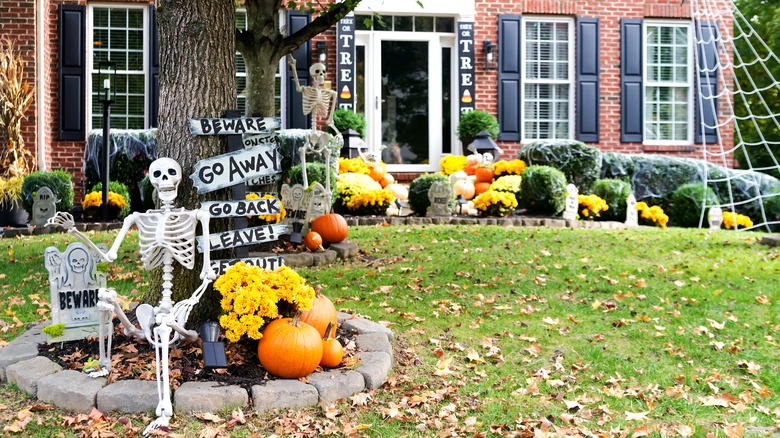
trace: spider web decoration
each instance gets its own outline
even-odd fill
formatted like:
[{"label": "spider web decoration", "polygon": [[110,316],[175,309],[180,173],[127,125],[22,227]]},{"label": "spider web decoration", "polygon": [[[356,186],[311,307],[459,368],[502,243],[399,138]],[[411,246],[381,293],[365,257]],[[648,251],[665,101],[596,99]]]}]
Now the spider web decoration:
[{"label": "spider web decoration", "polygon": [[[780,151],[780,105],[777,97],[780,93],[780,78],[772,72],[780,72],[780,59],[750,23],[755,18],[744,16],[733,1],[713,0],[690,0],[691,12],[694,28],[695,50],[697,138],[702,140],[705,165],[703,175],[704,183],[716,190],[722,211],[730,211],[750,216],[754,226],[745,229],[780,231],[780,182],[773,176],[780,176],[780,165],[774,151]],[[739,157],[744,170],[729,169],[735,158]],[[751,156],[765,155],[762,164],[751,162]],[[703,208],[699,225],[707,223]]]}]

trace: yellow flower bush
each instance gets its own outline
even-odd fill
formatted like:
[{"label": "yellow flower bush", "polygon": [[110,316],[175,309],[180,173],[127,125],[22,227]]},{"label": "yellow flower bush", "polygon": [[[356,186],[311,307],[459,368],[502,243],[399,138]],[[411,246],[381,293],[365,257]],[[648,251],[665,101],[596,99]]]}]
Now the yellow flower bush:
[{"label": "yellow flower bush", "polygon": [[578,213],[580,218],[585,219],[593,219],[600,216],[601,212],[608,210],[608,205],[605,200],[598,196],[593,194],[589,195],[578,195],[578,199],[579,209]]},{"label": "yellow flower bush", "polygon": [[371,171],[371,167],[362,159],[358,157],[354,158],[346,158],[340,157],[338,162],[339,164],[339,174],[350,173],[357,173],[361,174],[370,175]]},{"label": "yellow flower bush", "polygon": [[518,175],[508,175],[497,178],[493,181],[488,189],[491,190],[511,193],[515,195],[516,201],[520,199],[522,177]]},{"label": "yellow flower bush", "polygon": [[[91,192],[87,194],[82,202],[82,208],[85,210],[102,206],[102,192]],[[121,209],[127,206],[127,202],[123,196],[114,192],[109,191],[108,198],[108,202],[109,206],[116,207],[117,209]]]},{"label": "yellow flower bush", "polygon": [[639,215],[639,222],[643,225],[656,225],[662,228],[666,228],[669,218],[659,206],[654,206],[650,207],[644,202],[638,202],[636,205]]},{"label": "yellow flower bush", "polygon": [[474,198],[474,206],[479,211],[482,216],[497,216],[501,217],[509,215],[517,208],[518,204],[517,200],[514,194],[510,192],[488,190]]},{"label": "yellow flower bush", "polygon": [[[279,198],[280,213],[278,214],[260,215],[255,218],[262,224],[275,224],[279,222],[286,217],[286,211],[281,200]],[[275,198],[275,196],[270,194],[266,194],[261,197],[258,193],[247,193],[245,197],[246,200],[255,200],[264,199]],[[251,216],[247,216],[248,219],[255,219]]]},{"label": "yellow flower bush", "polygon": [[459,155],[446,155],[441,159],[439,163],[440,167],[440,172],[446,176],[448,176],[458,171],[464,170],[466,166],[466,157]]},{"label": "yellow flower bush", "polygon": [[374,190],[356,194],[352,196],[346,204],[347,208],[352,211],[371,210],[378,211],[374,214],[380,215],[384,213],[392,202],[396,199],[394,195],[390,190],[384,189],[379,190]]},{"label": "yellow flower bush", "polygon": [[226,270],[214,283],[214,288],[222,294],[221,307],[224,311],[219,320],[220,324],[226,331],[225,335],[229,341],[236,342],[245,336],[256,340],[262,337],[261,330],[268,322],[280,316],[280,307],[289,307],[289,313],[310,309],[316,293],[299,274],[285,265],[273,270],[265,270],[259,267],[247,265],[243,262],[239,262]]},{"label": "yellow flower bush", "polygon": [[508,161],[497,161],[494,165],[494,172],[497,178],[506,175],[520,175],[524,171],[527,166],[523,160],[512,160]]},{"label": "yellow flower bush", "polygon": [[357,215],[384,215],[387,209],[396,198],[391,191],[386,189],[382,189],[381,185],[366,174],[354,173],[343,173],[338,176],[338,182],[339,192],[334,205],[335,210],[339,212]]},{"label": "yellow flower bush", "polygon": [[739,214],[729,211],[723,211],[723,226],[727,229],[736,228],[734,229],[743,228],[748,228],[753,226],[753,222],[749,217],[745,215]]}]

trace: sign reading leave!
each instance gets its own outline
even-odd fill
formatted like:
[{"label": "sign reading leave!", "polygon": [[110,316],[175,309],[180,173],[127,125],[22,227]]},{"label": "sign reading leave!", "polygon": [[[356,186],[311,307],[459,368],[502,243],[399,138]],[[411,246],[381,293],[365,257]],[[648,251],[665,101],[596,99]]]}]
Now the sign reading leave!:
[{"label": "sign reading leave!", "polygon": [[[287,233],[287,226],[284,224],[273,224],[222,232],[209,235],[210,247],[212,251],[249,245],[278,240],[280,235]],[[197,241],[198,251],[203,253],[203,236],[197,236]]]}]

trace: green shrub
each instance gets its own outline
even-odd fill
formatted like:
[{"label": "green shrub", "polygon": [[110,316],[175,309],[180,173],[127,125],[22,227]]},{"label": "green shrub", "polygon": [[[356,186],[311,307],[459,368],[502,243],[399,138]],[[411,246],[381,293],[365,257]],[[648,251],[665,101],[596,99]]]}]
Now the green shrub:
[{"label": "green shrub", "polygon": [[672,193],[672,204],[669,214],[671,222],[676,226],[685,227],[699,227],[700,221],[704,218],[702,223],[706,225],[706,219],[710,206],[718,205],[719,201],[713,190],[701,183],[689,183],[681,186]]},{"label": "green shrub", "polygon": [[571,140],[561,140],[557,141],[538,141],[523,146],[518,157],[529,165],[544,165],[553,167],[563,172],[568,182],[574,184],[582,194],[590,193],[594,182],[599,178],[601,170],[601,154],[598,149],[580,142]]},{"label": "green shrub", "polygon": [[773,224],[769,224],[768,227],[771,232],[780,232],[780,191],[771,193],[768,197],[763,198],[763,209],[767,222],[776,222]]},{"label": "green shrub", "polygon": [[665,212],[670,211],[673,192],[683,185],[689,183],[703,183],[703,179],[700,162],[693,160],[655,155],[631,154],[631,158],[635,168],[631,183],[637,201],[643,201],[650,205],[660,205]]},{"label": "green shrub", "polygon": [[139,183],[139,187],[141,200],[142,211],[156,208],[156,195],[155,190],[147,173]]},{"label": "green shrub", "polygon": [[533,165],[526,168],[522,175],[520,205],[527,209],[527,213],[536,214],[556,215],[564,211],[567,193],[566,189],[567,183],[565,175],[561,171],[550,166]]},{"label": "green shrub", "polygon": [[616,152],[606,152],[601,154],[602,160],[601,159],[600,179],[617,179],[630,182],[635,170],[635,167],[632,160],[629,155]]},{"label": "green shrub", "polygon": [[428,191],[435,181],[441,181],[450,184],[449,179],[445,176],[439,173],[428,173],[420,176],[411,182],[409,190],[409,204],[411,209],[419,216],[425,216],[430,205],[430,201],[428,197]]},{"label": "green shrub", "polygon": [[629,196],[632,193],[630,184],[622,180],[614,179],[600,179],[595,182],[593,186],[593,193],[606,201],[608,209],[600,214],[600,220],[618,221],[622,222],[626,220],[626,202]]},{"label": "green shrub", "polygon": [[[346,131],[348,129],[352,129],[357,132],[361,138],[365,138],[366,122],[364,116],[356,113],[351,110],[343,108],[338,108],[333,115],[334,124],[340,132]],[[332,131],[331,134],[335,134]]]},{"label": "green shrub", "polygon": [[74,196],[74,192],[70,174],[62,170],[56,170],[52,171],[37,171],[26,176],[22,185],[22,207],[32,216],[32,206],[36,192],[43,187],[49,187],[56,198],[56,210],[66,212],[73,208]]},{"label": "green shrub", "polygon": [[[307,177],[309,185],[318,182],[324,187],[326,187],[326,183],[325,164],[320,162],[307,162]],[[303,184],[304,183],[302,175],[302,164],[298,164],[293,166],[287,171],[285,181],[288,185]],[[338,192],[337,187],[337,175],[334,169],[331,169],[330,179],[331,189],[331,202],[335,201]]]},{"label": "green shrub", "polygon": [[[116,193],[120,195],[125,199],[126,205],[125,207],[119,210],[117,217],[122,218],[126,217],[131,211],[130,197],[130,193],[126,185],[117,181],[109,181],[109,191]],[[102,181],[93,186],[90,192],[102,192],[103,188]]]},{"label": "green shrub", "polygon": [[477,134],[483,130],[489,133],[492,138],[496,138],[499,132],[499,126],[495,117],[485,111],[475,110],[461,114],[457,128],[458,136],[465,149],[475,139]]}]

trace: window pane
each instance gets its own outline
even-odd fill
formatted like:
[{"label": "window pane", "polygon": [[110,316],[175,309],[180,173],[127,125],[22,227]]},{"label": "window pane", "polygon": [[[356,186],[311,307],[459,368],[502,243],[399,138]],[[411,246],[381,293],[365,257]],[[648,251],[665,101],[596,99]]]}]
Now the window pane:
[{"label": "window pane", "polygon": [[127,28],[127,12],[125,9],[113,8],[109,12],[109,19],[110,27],[115,28]]},{"label": "window pane", "polygon": [[394,31],[413,31],[413,17],[407,16],[394,16]]},{"label": "window pane", "polygon": [[143,29],[143,9],[130,9],[128,12],[128,28]]},{"label": "window pane", "polygon": [[370,15],[355,15],[356,30],[371,30],[372,18]]},{"label": "window pane", "polygon": [[454,18],[450,17],[435,17],[436,32],[440,32],[453,33],[454,31]]},{"label": "window pane", "polygon": [[432,32],[434,28],[434,21],[433,17],[414,17],[414,30],[417,32]]}]

